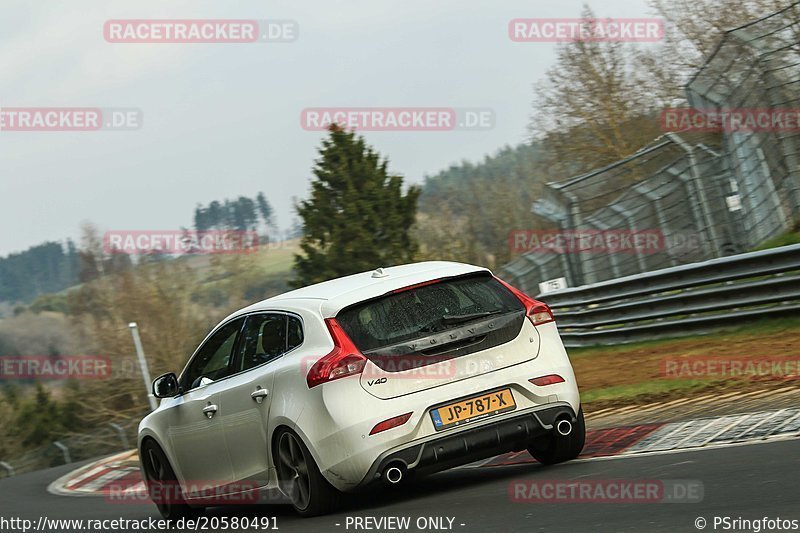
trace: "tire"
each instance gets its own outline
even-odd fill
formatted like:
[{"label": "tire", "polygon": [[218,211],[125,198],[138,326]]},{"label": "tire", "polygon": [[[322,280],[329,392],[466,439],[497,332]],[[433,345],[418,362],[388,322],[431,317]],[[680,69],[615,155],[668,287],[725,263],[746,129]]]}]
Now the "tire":
[{"label": "tire", "polygon": [[142,446],[141,452],[141,458],[148,494],[155,504],[163,518],[174,520],[199,516],[203,512],[203,508],[190,507],[184,499],[176,476],[165,454],[158,444],[152,440],[146,440]]},{"label": "tire", "polygon": [[296,434],[287,429],[282,429],[276,436],[274,442],[274,451],[276,467],[280,489],[291,499],[292,505],[297,513],[304,517],[316,516],[332,512],[340,506],[344,495],[331,485],[322,475],[312,456],[303,442]]},{"label": "tire", "polygon": [[540,463],[544,465],[551,465],[571,460],[579,456],[584,447],[586,430],[584,416],[581,408],[578,413],[576,422],[571,433],[566,436],[559,435],[554,429],[551,434],[540,438],[531,443],[528,449],[529,453]]}]

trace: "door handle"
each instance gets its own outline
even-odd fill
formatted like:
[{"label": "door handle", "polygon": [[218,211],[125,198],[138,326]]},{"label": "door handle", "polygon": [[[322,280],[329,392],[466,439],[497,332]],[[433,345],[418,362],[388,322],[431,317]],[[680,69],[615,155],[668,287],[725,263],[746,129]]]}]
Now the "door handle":
[{"label": "door handle", "polygon": [[268,389],[259,388],[252,392],[250,396],[254,400],[260,404],[268,395]]},{"label": "door handle", "polygon": [[210,420],[214,416],[218,409],[217,405],[211,404],[210,404],[205,407],[204,407],[202,411]]}]

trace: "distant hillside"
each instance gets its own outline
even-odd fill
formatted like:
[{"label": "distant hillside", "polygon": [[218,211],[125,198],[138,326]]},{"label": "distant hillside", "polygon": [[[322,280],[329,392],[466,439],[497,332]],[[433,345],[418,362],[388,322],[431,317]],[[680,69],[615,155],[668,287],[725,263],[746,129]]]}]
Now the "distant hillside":
[{"label": "distant hillside", "polygon": [[[256,252],[244,254],[209,254],[187,255],[174,258],[164,256],[160,261],[169,263],[175,267],[187,267],[193,281],[189,295],[194,302],[209,309],[218,308],[230,310],[267,298],[288,290],[293,264],[293,255],[299,251],[299,241],[294,239],[262,245]],[[62,290],[37,296],[27,308],[32,312],[52,311],[70,314],[69,294],[82,286],[77,284]],[[86,284],[90,289],[94,286],[93,281]],[[128,267],[135,270],[137,266],[133,264]]]},{"label": "distant hillside", "polygon": [[534,221],[529,211],[545,181],[544,152],[538,144],[524,144],[514,147],[506,147],[479,163],[463,162],[425,179],[420,196],[418,234],[424,258],[437,258],[469,261],[493,267],[510,260],[507,240],[509,231],[519,228],[529,228]]},{"label": "distant hillside", "polygon": [[[508,233],[513,229],[530,227],[534,222],[529,210],[545,180],[544,155],[540,145],[523,144],[515,147],[506,147],[476,163],[466,161],[425,178],[419,202],[417,236],[421,245],[419,259],[450,259],[468,261],[493,267],[507,262],[510,258],[507,242]],[[0,303],[28,304],[35,300],[34,310],[64,310],[65,301],[60,292],[97,277],[93,275],[82,278],[82,271],[91,269],[72,242],[65,244],[48,242],[0,259]],[[234,286],[243,299],[253,299],[286,287],[292,266],[292,254],[299,249],[296,240],[276,243],[257,253],[251,262],[246,262],[227,273],[216,272],[195,289],[197,298],[213,305],[225,300],[225,292]],[[211,256],[198,256],[179,259],[202,271],[210,265]],[[116,270],[127,268],[127,263],[119,261]],[[268,222],[269,208],[264,206],[265,215]],[[198,209],[203,213],[209,209]]]},{"label": "distant hillside", "polygon": [[56,242],[47,242],[30,248],[22,252],[14,253],[0,259],[0,302],[15,302],[26,303],[41,295],[60,291],[78,283],[80,264],[79,254],[71,241],[67,241],[66,246]]},{"label": "distant hillside", "polygon": [[426,176],[420,200],[420,210],[426,212],[437,209],[443,202],[454,207],[462,207],[464,199],[469,196],[470,185],[480,185],[490,189],[494,181],[509,178],[523,185],[529,185],[545,174],[541,167],[545,155],[541,147],[535,144],[524,144],[514,147],[506,146],[491,156],[486,156],[482,162],[476,163],[465,161],[431,176]]}]

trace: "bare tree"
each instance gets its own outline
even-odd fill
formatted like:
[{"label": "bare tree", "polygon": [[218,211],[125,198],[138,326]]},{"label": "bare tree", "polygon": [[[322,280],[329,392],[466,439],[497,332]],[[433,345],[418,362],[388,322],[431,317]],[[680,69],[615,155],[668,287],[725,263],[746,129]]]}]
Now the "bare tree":
[{"label": "bare tree", "polygon": [[[545,80],[535,85],[534,113],[531,119],[530,130],[534,136],[544,141],[551,154],[550,169],[554,179],[563,179],[570,175],[606,164],[629,155],[659,134],[657,121],[652,118],[659,104],[643,86],[634,68],[635,57],[631,45],[618,42],[603,42],[580,39],[560,46],[556,64],[547,71]],[[591,9],[585,6],[581,16],[587,21],[596,18]]]},{"label": "bare tree", "polygon": [[636,55],[643,88],[665,105],[678,105],[685,102],[684,86],[688,80],[703,64],[706,58],[713,53],[724,32],[744,25],[786,7],[795,2],[788,0],[650,0],[650,5],[657,16],[665,20],[667,30],[663,43],[657,46],[637,50]]}]

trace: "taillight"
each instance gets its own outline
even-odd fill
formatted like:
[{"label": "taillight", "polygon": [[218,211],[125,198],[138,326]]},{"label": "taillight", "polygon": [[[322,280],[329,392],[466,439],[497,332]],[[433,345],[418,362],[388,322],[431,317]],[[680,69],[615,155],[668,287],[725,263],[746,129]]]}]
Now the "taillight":
[{"label": "taillight", "polygon": [[412,413],[406,413],[406,414],[398,416],[392,418],[379,423],[373,427],[369,434],[371,435],[391,429],[402,425],[406,423],[411,417]]},{"label": "taillight", "polygon": [[527,295],[499,278],[495,278],[508,289],[522,302],[526,309],[526,313],[535,327],[544,324],[555,321],[550,308],[542,302],[531,298]]},{"label": "taillight", "polygon": [[368,360],[360,352],[335,319],[331,318],[324,320],[333,340],[334,346],[332,351],[317,361],[310,369],[307,376],[307,383],[309,388],[341,378],[361,374]]},{"label": "taillight", "polygon": [[535,385],[540,386],[544,386],[559,383],[565,382],[564,378],[556,374],[552,374],[531,379],[529,381]]}]

